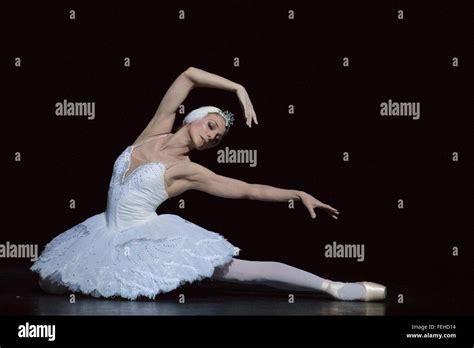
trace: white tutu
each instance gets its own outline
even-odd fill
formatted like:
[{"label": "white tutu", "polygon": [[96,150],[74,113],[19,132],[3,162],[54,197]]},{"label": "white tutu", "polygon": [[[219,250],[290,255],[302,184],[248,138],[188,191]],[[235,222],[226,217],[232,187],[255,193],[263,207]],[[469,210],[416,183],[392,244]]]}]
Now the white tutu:
[{"label": "white tutu", "polygon": [[231,261],[232,256],[238,255],[240,249],[235,247],[219,234],[205,229],[178,216],[169,214],[159,215],[146,223],[122,233],[114,233],[106,227],[105,212],[93,216],[56,237],[47,245],[41,256],[30,269],[39,273],[41,277],[68,287],[71,291],[105,297],[118,296],[134,300],[139,296],[154,298],[158,293],[171,291],[187,282],[192,282],[212,275],[216,267]]},{"label": "white tutu", "polygon": [[61,234],[48,243],[41,255],[31,268],[43,278],[66,287],[71,291],[105,297],[118,296],[129,299],[145,296],[154,299],[157,294],[172,291],[187,282],[193,282],[211,276],[216,268],[230,262],[241,250],[234,246],[218,233],[207,230],[176,215],[168,214],[157,215],[155,210],[167,197],[163,179],[166,167],[158,162],[143,165],[124,181],[123,174],[127,169],[133,147],[129,146],[116,160],[109,189],[109,198],[106,211],[91,217]]}]

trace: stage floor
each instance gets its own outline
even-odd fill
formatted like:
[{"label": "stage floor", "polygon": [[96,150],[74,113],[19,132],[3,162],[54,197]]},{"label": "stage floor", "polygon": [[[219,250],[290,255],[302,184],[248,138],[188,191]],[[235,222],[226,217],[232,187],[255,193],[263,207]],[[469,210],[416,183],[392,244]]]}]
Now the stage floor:
[{"label": "stage floor", "polygon": [[[172,292],[158,295],[155,300],[143,299],[132,301],[121,299],[99,299],[78,294],[75,297],[75,303],[71,303],[69,295],[52,295],[44,293],[37,285],[35,275],[21,266],[2,267],[0,275],[0,315],[100,315],[127,316],[146,315],[179,316],[196,315],[200,316],[227,315],[239,315],[326,316],[386,316],[409,315],[472,315],[472,297],[455,290],[456,297],[443,290],[431,287],[413,289],[408,286],[388,286],[388,299],[384,302],[347,302],[334,300],[321,293],[294,292],[294,303],[289,302],[288,291],[275,289],[264,286],[225,283],[205,280],[199,283],[188,284]],[[405,293],[405,304],[398,303],[398,293]],[[185,303],[179,303],[181,293],[184,294]]]}]

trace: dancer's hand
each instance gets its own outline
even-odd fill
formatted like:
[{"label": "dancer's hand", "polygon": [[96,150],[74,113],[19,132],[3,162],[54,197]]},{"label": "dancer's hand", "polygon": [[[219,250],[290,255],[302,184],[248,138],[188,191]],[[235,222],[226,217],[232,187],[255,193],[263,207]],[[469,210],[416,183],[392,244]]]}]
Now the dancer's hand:
[{"label": "dancer's hand", "polygon": [[335,219],[338,219],[339,211],[329,205],[322,202],[310,195],[304,192],[300,191],[299,196],[301,200],[304,205],[308,210],[310,214],[313,219],[316,218],[316,214],[314,210],[316,208],[320,208],[324,210],[329,214]]},{"label": "dancer's hand", "polygon": [[244,111],[244,116],[246,120],[246,124],[251,128],[252,124],[252,120],[255,124],[259,124],[258,123],[255,111],[251,102],[248,94],[245,88],[241,85],[239,85],[236,92],[240,102],[241,106]]}]

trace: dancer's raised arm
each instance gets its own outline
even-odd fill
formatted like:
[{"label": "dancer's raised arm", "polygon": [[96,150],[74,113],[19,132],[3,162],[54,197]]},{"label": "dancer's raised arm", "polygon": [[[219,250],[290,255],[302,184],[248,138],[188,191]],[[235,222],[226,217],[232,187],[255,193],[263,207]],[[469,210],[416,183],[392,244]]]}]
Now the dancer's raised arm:
[{"label": "dancer's raised arm", "polygon": [[178,107],[184,102],[191,90],[195,87],[202,87],[215,88],[230,91],[236,93],[244,112],[247,124],[250,128],[252,120],[257,123],[256,115],[248,94],[243,86],[220,76],[205,71],[194,67],[190,67],[180,74],[166,92],[153,117],[137,140],[138,143],[143,139],[153,134],[168,133],[172,130]]},{"label": "dancer's raised arm", "polygon": [[303,191],[277,188],[272,186],[257,184],[250,184],[243,181],[219,175],[201,165],[192,162],[186,163],[186,169],[182,172],[183,176],[181,192],[192,189],[202,191],[218,197],[236,199],[245,199],[276,202],[287,202],[290,200],[301,201],[308,210],[312,218],[316,218],[315,208],[320,208],[324,210],[336,219],[339,214],[338,210],[320,201]]}]

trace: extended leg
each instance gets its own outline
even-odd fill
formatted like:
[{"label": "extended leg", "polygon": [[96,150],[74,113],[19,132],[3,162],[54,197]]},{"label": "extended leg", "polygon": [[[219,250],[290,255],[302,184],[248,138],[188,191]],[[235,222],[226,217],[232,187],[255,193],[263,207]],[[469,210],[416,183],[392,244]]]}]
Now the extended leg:
[{"label": "extended leg", "polygon": [[216,269],[212,277],[218,280],[231,282],[256,283],[267,285],[277,288],[288,290],[305,290],[322,291],[342,300],[352,300],[363,299],[366,294],[366,290],[361,284],[355,283],[348,283],[334,282],[311,273],[280,262],[264,261],[249,261],[234,258],[231,262],[222,267]]}]

